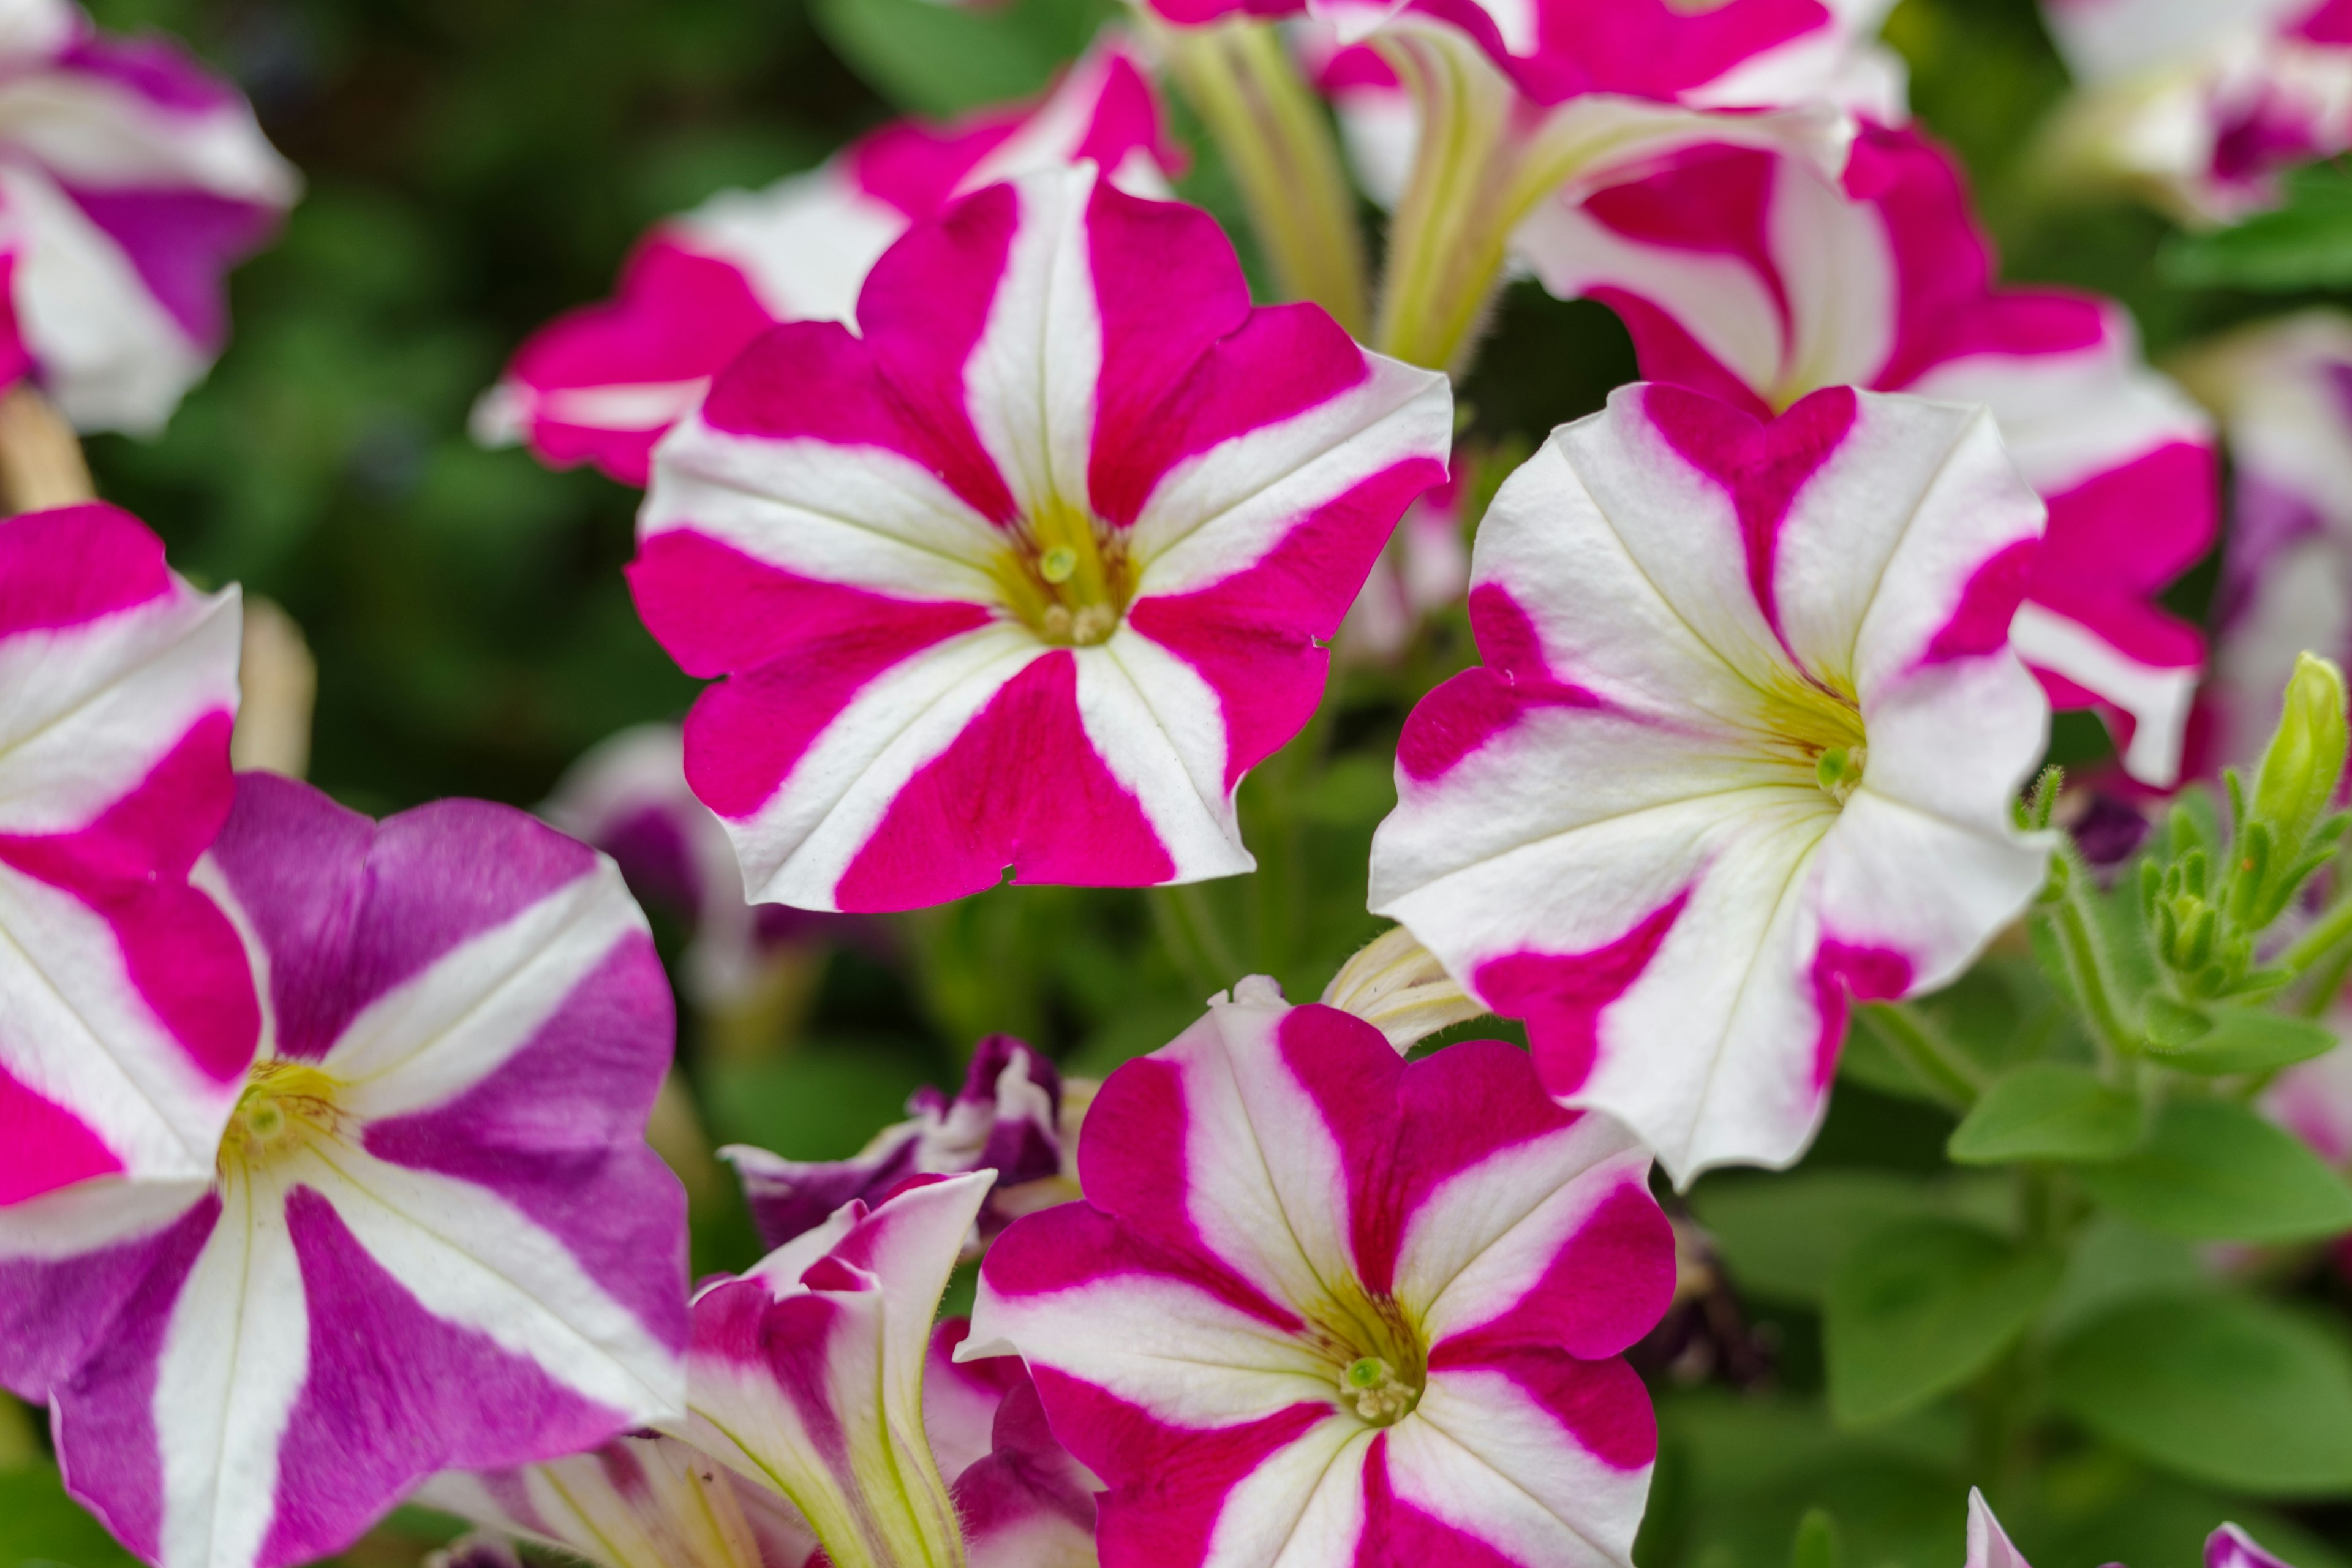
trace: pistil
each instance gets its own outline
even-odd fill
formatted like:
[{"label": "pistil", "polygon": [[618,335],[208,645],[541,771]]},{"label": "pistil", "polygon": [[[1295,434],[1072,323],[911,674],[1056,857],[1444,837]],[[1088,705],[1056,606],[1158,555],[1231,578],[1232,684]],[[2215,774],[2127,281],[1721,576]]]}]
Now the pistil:
[{"label": "pistil", "polygon": [[1132,588],[1130,569],[1121,542],[1084,510],[1057,500],[1027,519],[1021,536],[1010,543],[994,571],[1008,606],[1045,641],[1059,646],[1091,646],[1105,641],[1116,631]]}]

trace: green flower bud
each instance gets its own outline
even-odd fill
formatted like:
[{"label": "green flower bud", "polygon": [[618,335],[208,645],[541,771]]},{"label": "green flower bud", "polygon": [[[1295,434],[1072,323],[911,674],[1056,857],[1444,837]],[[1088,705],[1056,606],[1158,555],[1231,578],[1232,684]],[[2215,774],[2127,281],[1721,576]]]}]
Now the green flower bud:
[{"label": "green flower bud", "polygon": [[2343,673],[2331,662],[2305,652],[2285,690],[2282,720],[2260,763],[2251,812],[2252,820],[2269,826],[2280,860],[2291,859],[2331,805],[2346,763],[2347,745],[2347,693]]}]

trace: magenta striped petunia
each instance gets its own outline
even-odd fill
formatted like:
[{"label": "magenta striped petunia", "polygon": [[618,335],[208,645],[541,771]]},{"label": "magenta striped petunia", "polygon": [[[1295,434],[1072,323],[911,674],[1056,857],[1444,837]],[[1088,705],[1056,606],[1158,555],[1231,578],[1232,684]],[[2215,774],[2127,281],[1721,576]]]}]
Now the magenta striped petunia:
[{"label": "magenta striped petunia", "polygon": [[2178,779],[2189,710],[2203,668],[2204,641],[2193,626],[2158,607],[2157,596],[2211,548],[2219,522],[2217,462],[2210,421],[2178,388],[2142,362],[2130,317],[2115,302],[2066,290],[1995,289],[1992,259],[1954,160],[1917,132],[1865,126],[1841,183],[1801,160],[1724,145],[1685,152],[1668,168],[1572,202],[1543,203],[1517,233],[1516,247],[1554,293],[1607,302],[1632,330],[1646,378],[1688,385],[1765,415],[1826,385],[1853,384],[1990,406],[2011,457],[2049,505],[2048,531],[2012,635],[2058,706],[2110,712],[2130,773],[2160,788]]},{"label": "magenta striped petunia", "polygon": [[562,467],[588,461],[623,483],[645,485],[654,444],[702,399],[713,376],[758,337],[783,321],[851,321],[867,270],[911,223],[930,216],[955,195],[1028,171],[1091,159],[1136,195],[1162,195],[1179,156],[1167,138],[1148,74],[1131,47],[1112,36],[1098,43],[1035,105],[988,110],[945,126],[905,120],[867,134],[813,172],[788,177],[758,193],[730,191],[654,228],[625,263],[614,300],[565,315],[532,336],[475,411],[474,434],[488,444],[524,441],[544,460]]},{"label": "magenta striped petunia", "polygon": [[168,569],[160,540],[125,512],[96,503],[0,521],[0,1227],[22,1206],[85,1181],[194,1183],[210,1179],[215,1150],[254,1051],[258,1025],[252,984],[234,930],[188,877],[231,808],[229,740],[236,707],[240,617],[237,590],[201,595]]},{"label": "magenta striped petunia", "polygon": [[1312,305],[1255,308],[1231,247],[1205,213],[1129,196],[1086,165],[985,188],[911,231],[878,262],[861,296],[857,335],[833,322],[781,327],[740,358],[657,451],[630,577],[645,624],[690,675],[726,678],[701,697],[685,726],[688,783],[729,826],[751,898],[817,909],[889,910],[937,904],[1001,881],[1139,886],[1232,875],[1255,865],[1240,841],[1233,797],[1243,773],[1297,732],[1320,699],[1331,637],[1407,503],[1444,477],[1452,405],[1444,377],[1367,353]]},{"label": "magenta striped petunia", "polygon": [[1433,690],[1406,721],[1398,755],[1399,806],[1374,837],[1370,903],[1409,928],[1469,992],[1498,1013],[1524,1019],[1545,1084],[1566,1103],[1611,1111],[1635,1128],[1679,1183],[1719,1163],[1788,1164],[1807,1144],[1823,1112],[1852,1000],[1899,997],[1951,981],[2042,887],[2049,845],[2015,828],[2011,808],[2046,742],[2048,702],[2010,645],[2010,624],[2033,569],[2044,516],[1982,410],[1841,387],[1811,394],[1772,422],[1682,387],[1642,384],[1614,392],[1605,411],[1561,428],[1499,491],[1475,545],[1470,616],[1485,663]]},{"label": "magenta striped petunia", "polygon": [[275,1568],[339,1552],[427,1475],[447,1468],[522,1463],[575,1451],[682,1409],[686,1324],[684,1195],[641,1136],[673,1045],[670,994],[646,925],[611,862],[509,807],[452,800],[374,823],[289,780],[243,774],[225,827],[196,875],[243,936],[261,1002],[260,1043],[198,1179],[129,1183],[100,1177],[0,1212],[0,1383],[50,1407],[66,1482],[135,1552],[164,1568]]},{"label": "magenta striped petunia", "polygon": [[165,39],[118,39],[98,33],[72,0],[14,0],[0,21],[0,278],[9,310],[0,325],[0,376],[34,375],[79,428],[153,432],[166,421],[184,393],[202,378],[226,339],[226,272],[271,237],[299,189],[299,176],[268,142],[244,99]]},{"label": "magenta striped petunia", "polygon": [[1026,1360],[1055,1435],[1105,1481],[1097,1537],[1103,1568],[1334,1568],[1368,1562],[1583,1567],[1629,1562],[1656,1446],[1650,1398],[1620,1354],[1657,1323],[1675,1278],[1671,1228],[1647,1189],[1648,1154],[1618,1122],[1555,1106],[1522,1052],[1496,1041],[1457,1044],[1409,1065],[1370,1024],[1320,1005],[1290,1008],[1263,978],[1245,982],[1174,1043],[1112,1075],[1090,1110],[1079,1155],[1087,1199],[1016,1221],[985,1258],[968,1356],[1017,1350]]}]

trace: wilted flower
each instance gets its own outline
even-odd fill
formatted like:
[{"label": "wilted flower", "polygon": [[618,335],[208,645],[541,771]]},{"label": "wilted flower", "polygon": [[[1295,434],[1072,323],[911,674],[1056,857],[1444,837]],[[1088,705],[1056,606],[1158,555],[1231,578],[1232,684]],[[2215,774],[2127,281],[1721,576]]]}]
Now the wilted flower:
[{"label": "wilted flower", "polygon": [[1451,404],[1444,378],[1364,353],[1314,306],[1254,308],[1231,247],[1204,213],[1130,197],[1084,167],[989,187],[912,231],[877,265],[860,301],[860,336],[831,322],[779,328],[740,358],[658,452],[630,579],[646,625],[691,675],[729,678],[701,697],[686,725],[688,780],[728,826],[753,898],[821,909],[882,910],[933,904],[1014,879],[1102,886],[1186,881],[1249,870],[1232,800],[1242,775],[1303,726],[1321,694],[1330,637],[1405,505],[1444,476]]},{"label": "wilted flower", "polygon": [[526,440],[545,461],[564,466],[588,461],[625,484],[646,484],[652,448],[665,432],[700,401],[712,377],[757,338],[782,321],[853,321],[860,289],[872,265],[912,222],[929,216],[956,195],[1034,170],[1090,159],[1135,195],[1161,195],[1172,160],[1150,82],[1129,47],[1114,39],[1099,43],[1036,105],[986,112],[947,126],[901,121],[858,140],[815,171],[789,177],[758,193],[730,191],[655,228],[625,262],[615,300],[561,317],[530,340],[474,413],[475,435],[488,443]]},{"label": "wilted flower", "polygon": [[1078,1123],[1091,1097],[1091,1084],[1066,1102],[1066,1083],[1053,1064],[1024,1043],[1008,1036],[992,1036],[979,1042],[961,1092],[952,1098],[928,1086],[908,1100],[909,1120],[882,1130],[857,1156],[836,1162],[794,1162],[760,1149],[736,1145],[719,1152],[739,1172],[753,1219],[768,1247],[781,1247],[818,1225],[853,1198],[877,1203],[911,1176],[992,1170],[997,1177],[977,1225],[977,1240],[992,1237],[1017,1214],[1077,1196],[1066,1152],[1075,1148]]},{"label": "wilted flower", "polygon": [[227,336],[224,275],[269,237],[298,191],[299,178],[266,141],[243,98],[162,38],[119,39],[99,34],[71,0],[10,0],[0,21],[0,278],[14,321],[0,321],[0,377],[33,374],[78,427],[153,432],[207,369]]},{"label": "wilted flower", "polygon": [[199,874],[246,939],[262,1000],[260,1045],[203,1174],[173,1182],[87,1182],[0,1212],[0,1380],[28,1398],[52,1402],[65,1480],[134,1552],[165,1568],[275,1568],[338,1552],[434,1470],[548,1459],[682,1409],[685,1245],[683,1194],[640,1138],[672,1046],[669,994],[649,936],[611,863],[509,807],[446,801],[375,825],[299,784],[257,773],[242,777],[227,823]]},{"label": "wilted flower", "polygon": [[[168,569],[161,542],[127,512],[94,503],[0,520],[0,755],[6,759],[0,810],[0,1205],[16,1205],[99,1176],[173,1183],[205,1182],[254,1051],[258,1022],[251,980],[234,929],[188,876],[231,808],[229,741],[237,703],[238,592],[199,595]],[[16,1219],[0,1206],[0,1254]]]},{"label": "wilted flower", "polygon": [[1554,1107],[1519,1051],[1496,1042],[1461,1043],[1407,1065],[1371,1026],[1319,1005],[1291,1009],[1263,978],[1246,981],[1173,1044],[1113,1074],[1092,1110],[1080,1156],[1087,1198],[1017,1221],[987,1256],[967,1355],[1015,1348],[1026,1359],[1055,1434],[1106,1481],[1097,1535],[1108,1563],[1262,1568],[1308,1545],[1308,1561],[1549,1563],[1629,1560],[1656,1443],[1648,1394],[1619,1354],[1655,1324],[1674,1289],[1672,1234],[1645,1184],[1648,1157],[1619,1124]]},{"label": "wilted flower", "polygon": [[2048,847],[2011,827],[2011,802],[2044,747],[2048,705],[2007,642],[2042,518],[1982,411],[1845,388],[1815,393],[1770,423],[1680,387],[1639,384],[1612,394],[1607,411],[1562,428],[1499,491],[1475,542],[1470,613],[1486,664],[1439,686],[1408,720],[1398,753],[1399,805],[1373,843],[1371,904],[1411,929],[1475,997],[1525,1020],[1545,1084],[1566,1102],[1609,1110],[1634,1126],[1680,1183],[1713,1163],[1790,1162],[1819,1124],[1853,997],[1892,998],[1948,983],[2041,889]]},{"label": "wilted flower", "polygon": [[1518,249],[1555,294],[1601,300],[1627,322],[1647,378],[1685,384],[1764,415],[1825,386],[1851,384],[1988,405],[2020,470],[2049,505],[2048,529],[2011,635],[2060,707],[2098,706],[2120,714],[2126,768],[2158,787],[2174,783],[2204,650],[2198,632],[2155,604],[2157,595],[2210,549],[2219,520],[2214,445],[2207,419],[2176,387],[2142,363],[2130,318],[2115,303],[2060,289],[1996,289],[1991,251],[1973,221],[1958,167],[1918,133],[1865,127],[1841,183],[1802,160],[1729,146],[1693,150],[1652,176],[1538,210],[1520,232]]},{"label": "wilted flower", "polygon": [[2189,221],[2229,222],[2276,202],[2280,171],[2341,153],[2352,144],[2352,14],[2329,0],[2044,0],[2044,16],[2079,87],[2043,153],[2053,172],[2134,184],[2160,205]]}]

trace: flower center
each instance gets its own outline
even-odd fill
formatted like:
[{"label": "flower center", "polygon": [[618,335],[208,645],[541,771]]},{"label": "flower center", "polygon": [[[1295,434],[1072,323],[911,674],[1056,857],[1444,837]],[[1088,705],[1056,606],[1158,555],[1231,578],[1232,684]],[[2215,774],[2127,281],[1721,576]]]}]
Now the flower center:
[{"label": "flower center", "polygon": [[1428,1356],[1422,1333],[1393,1298],[1347,1289],[1344,1300],[1332,1300],[1312,1319],[1314,1333],[1333,1371],[1339,1405],[1373,1426],[1391,1426],[1412,1412],[1423,1394]]},{"label": "flower center", "polygon": [[1856,701],[1843,690],[1812,679],[1785,676],[1764,689],[1760,719],[1769,750],[1801,767],[1833,806],[1842,808],[1863,783],[1867,758],[1866,731]]},{"label": "flower center", "polygon": [[315,1135],[332,1132],[340,1117],[334,1103],[336,1080],[318,1068],[302,1063],[271,1060],[256,1065],[225,1132],[220,1153],[220,1163],[263,1163],[308,1142]]},{"label": "flower center", "polygon": [[1859,743],[1850,746],[1832,747],[1822,752],[1816,762],[1816,780],[1822,789],[1838,805],[1843,806],[1862,781],[1867,749]]},{"label": "flower center", "polygon": [[992,569],[1007,605],[1043,641],[1055,646],[1080,647],[1099,644],[1115,633],[1133,590],[1133,572],[1123,538],[1084,510],[1056,500],[1028,519]]},{"label": "flower center", "polygon": [[1352,1406],[1360,1418],[1374,1426],[1390,1426],[1412,1411],[1420,1397],[1421,1389],[1402,1380],[1386,1360],[1376,1357],[1363,1357],[1349,1364],[1339,1376],[1342,1402]]}]

